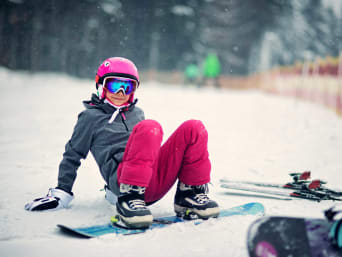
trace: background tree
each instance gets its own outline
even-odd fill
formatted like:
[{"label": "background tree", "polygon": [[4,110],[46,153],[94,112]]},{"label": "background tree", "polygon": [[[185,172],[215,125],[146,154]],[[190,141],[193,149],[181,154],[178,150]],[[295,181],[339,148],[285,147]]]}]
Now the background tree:
[{"label": "background tree", "polygon": [[329,55],[337,56],[342,49],[342,32],[341,28],[342,6],[339,1],[317,0],[177,0],[164,1],[152,0],[147,1],[131,0],[84,0],[80,1],[58,0],[2,0],[0,4],[0,65],[13,69],[19,69],[33,71],[58,71],[82,77],[93,77],[97,67],[103,59],[109,56],[122,56],[133,59],[140,70],[181,71],[190,63],[201,64],[208,52],[215,52],[220,59],[223,73],[235,75],[245,75],[267,69],[275,65],[285,65],[300,61]]}]

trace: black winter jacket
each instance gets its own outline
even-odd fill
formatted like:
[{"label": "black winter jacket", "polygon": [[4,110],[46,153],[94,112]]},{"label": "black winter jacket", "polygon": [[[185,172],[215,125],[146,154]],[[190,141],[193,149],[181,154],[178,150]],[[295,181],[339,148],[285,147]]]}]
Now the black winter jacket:
[{"label": "black winter jacket", "polygon": [[83,102],[87,109],[80,113],[71,138],[66,145],[62,160],[59,167],[58,182],[58,187],[70,193],[77,175],[77,170],[81,164],[80,160],[86,158],[89,151],[92,153],[99,167],[101,174],[111,191],[118,195],[119,191],[118,189],[116,172],[118,165],[122,160],[126,145],[133,128],[136,124],[145,119],[142,109],[135,106],[137,99],[127,107],[121,109],[117,109],[109,104],[102,101],[93,93],[91,100]]}]

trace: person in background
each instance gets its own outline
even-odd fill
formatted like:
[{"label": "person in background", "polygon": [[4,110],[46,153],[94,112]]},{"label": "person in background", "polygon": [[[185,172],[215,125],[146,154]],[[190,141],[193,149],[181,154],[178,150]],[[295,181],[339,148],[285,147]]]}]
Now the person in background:
[{"label": "person in background", "polygon": [[201,84],[204,85],[206,85],[208,81],[213,81],[215,86],[215,87],[219,88],[220,87],[219,80],[219,76],[221,72],[221,67],[220,62],[216,54],[214,53],[209,53],[206,58],[204,62],[203,73],[203,79]]},{"label": "person in background", "polygon": [[187,65],[184,71],[185,80],[185,84],[190,84],[197,83],[197,81],[199,74],[199,70],[197,65],[193,63]]}]

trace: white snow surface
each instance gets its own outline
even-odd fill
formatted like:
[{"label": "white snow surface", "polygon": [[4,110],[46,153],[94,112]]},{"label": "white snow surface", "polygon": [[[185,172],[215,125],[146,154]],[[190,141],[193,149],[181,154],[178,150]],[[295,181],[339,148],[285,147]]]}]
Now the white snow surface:
[{"label": "white snow surface", "polygon": [[[93,239],[76,239],[60,234],[55,224],[81,225],[105,224],[115,212],[114,207],[104,200],[104,192],[99,190],[105,186],[91,153],[82,163],[73,189],[75,197],[70,208],[58,211],[42,212],[29,212],[24,210],[25,203],[45,195],[50,187],[56,187],[58,167],[64,151],[64,145],[70,137],[78,115],[83,109],[82,100],[88,99],[95,90],[94,81],[77,79],[58,74],[30,74],[26,72],[15,72],[0,68],[0,85],[2,105],[0,112],[0,172],[1,176],[0,199],[0,256],[83,256],[206,256],[247,256],[246,241],[248,226],[258,217],[252,216],[238,216],[209,221],[196,226],[191,223],[176,224],[163,229],[149,231],[143,234],[130,236],[108,235]],[[306,217],[323,217],[322,211],[333,205],[332,201],[313,202],[299,199],[288,201],[262,198],[255,196],[239,196],[227,194],[218,184],[220,178],[281,183],[289,181],[288,172],[311,170],[313,178],[319,178],[328,181],[330,187],[341,188],[342,166],[342,120],[332,111],[313,104],[279,96],[266,94],[260,91],[237,91],[209,88],[198,89],[193,86],[170,85],[143,81],[136,94],[139,100],[138,105],[144,109],[146,118],[158,120],[163,126],[165,139],[186,119],[201,119],[209,131],[209,150],[212,163],[212,184],[209,196],[218,201],[222,209],[254,201],[264,204],[267,215],[282,215]],[[151,210],[155,216],[173,215],[174,187],[162,200],[151,206]]]}]

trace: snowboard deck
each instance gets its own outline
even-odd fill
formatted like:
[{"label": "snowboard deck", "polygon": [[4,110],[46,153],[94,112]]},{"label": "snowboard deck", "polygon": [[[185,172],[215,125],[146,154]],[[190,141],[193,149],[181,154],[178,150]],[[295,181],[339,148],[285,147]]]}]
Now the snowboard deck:
[{"label": "snowboard deck", "polygon": [[311,219],[287,217],[265,217],[257,219],[249,228],[247,243],[249,255],[251,257],[293,257],[297,256],[304,257],[342,257],[342,250],[334,247],[329,237],[329,233],[332,223],[324,219]]},{"label": "snowboard deck", "polygon": [[[82,238],[89,238],[98,237],[106,234],[127,235],[138,234],[143,233],[149,230],[166,227],[173,224],[177,223],[193,221],[196,226],[206,221],[201,219],[190,220],[186,220],[176,216],[169,216],[165,217],[155,218],[152,224],[149,228],[145,229],[130,229],[119,227],[114,225],[110,222],[106,224],[100,225],[89,226],[81,227],[74,227],[66,225],[60,224],[56,224],[62,233],[75,237]],[[221,210],[218,218],[227,217],[237,215],[264,215],[264,207],[261,203],[255,202],[245,204],[226,209]]]}]

